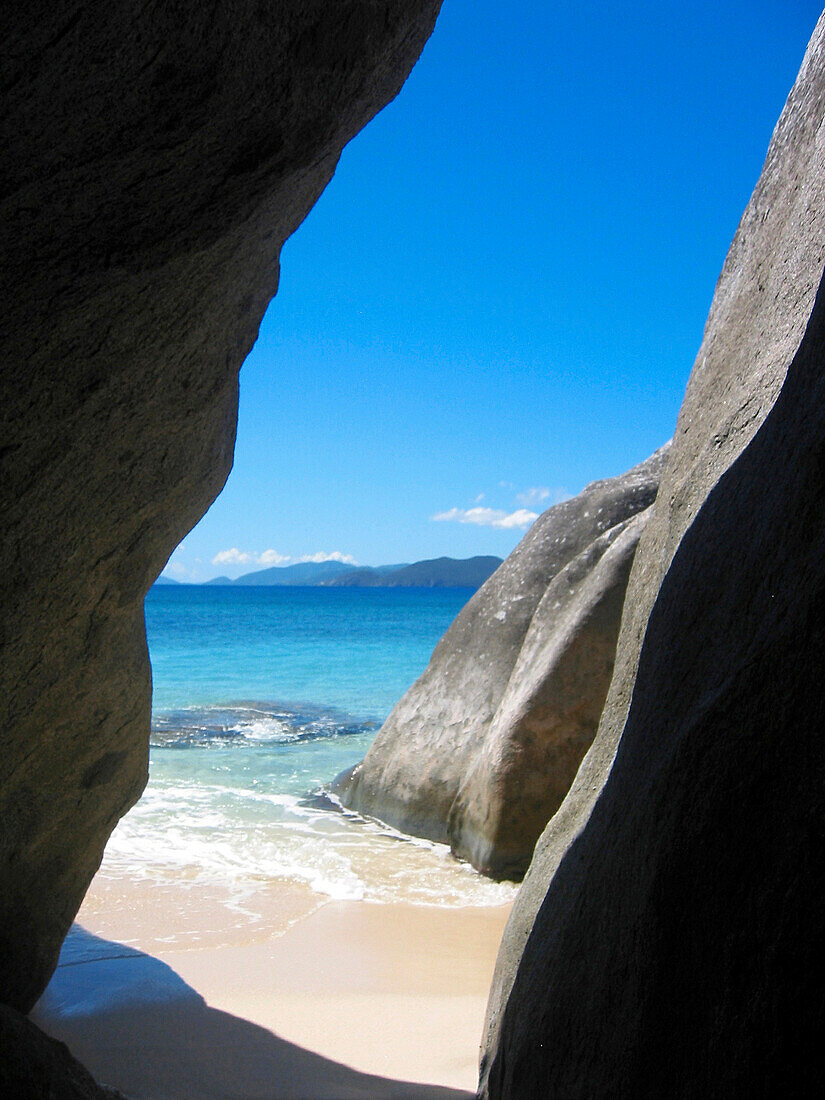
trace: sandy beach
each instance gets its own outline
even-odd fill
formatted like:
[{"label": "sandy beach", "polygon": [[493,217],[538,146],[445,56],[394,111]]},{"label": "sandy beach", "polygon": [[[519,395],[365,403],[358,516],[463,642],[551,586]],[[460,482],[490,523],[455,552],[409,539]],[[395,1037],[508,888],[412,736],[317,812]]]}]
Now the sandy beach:
[{"label": "sandy beach", "polygon": [[483,1016],[496,953],[510,907],[458,908],[327,900],[306,888],[281,883],[264,887],[241,903],[205,885],[160,886],[99,877],[93,885],[64,948],[56,975],[31,1016],[41,1027],[66,1043],[99,1079],[133,1098],[224,1098],[467,1097],[474,1093]]}]

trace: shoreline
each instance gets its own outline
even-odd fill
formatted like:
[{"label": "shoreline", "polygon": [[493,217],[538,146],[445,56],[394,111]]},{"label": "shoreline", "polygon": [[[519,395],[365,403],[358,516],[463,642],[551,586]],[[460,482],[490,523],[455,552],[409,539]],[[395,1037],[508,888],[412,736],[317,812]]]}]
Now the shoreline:
[{"label": "shoreline", "polygon": [[295,884],[262,885],[250,907],[258,919],[250,920],[242,905],[215,888],[196,884],[161,887],[104,876],[94,881],[64,948],[56,975],[31,1015],[37,1025],[66,1044],[100,1081],[119,1088],[130,1098],[185,1100],[190,1098],[361,1097],[473,1097],[484,1014],[499,942],[511,906],[448,908],[406,902],[333,901]]}]

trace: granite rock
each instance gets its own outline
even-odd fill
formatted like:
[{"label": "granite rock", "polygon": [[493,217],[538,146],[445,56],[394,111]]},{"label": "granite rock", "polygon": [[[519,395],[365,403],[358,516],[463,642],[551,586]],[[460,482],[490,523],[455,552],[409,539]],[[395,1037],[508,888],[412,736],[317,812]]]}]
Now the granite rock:
[{"label": "granite rock", "polygon": [[113,827],[142,791],[146,777],[151,683],[142,610],[143,596],[173,549],[220,491],[232,463],[240,365],[254,342],[263,311],[277,288],[279,251],[331,178],[343,146],[399,89],[433,27],[440,0],[288,0],[274,5],[248,0],[153,5],[34,0],[26,5],[7,5],[3,17],[0,213],[2,255],[0,488],[4,529],[0,582],[3,604],[0,830],[0,1000],[26,1010],[41,992]]},{"label": "granite rock", "polygon": [[825,658],[825,477],[825,305],[821,284],[825,251],[825,16],[821,17],[773,137],[761,177],[741,221],[720,278],[650,523],[642,536],[630,578],[613,679],[599,730],[568,796],[542,836],[504,936],[491,995],[482,1062],[481,1096],[752,1097],[819,1094],[823,1083],[819,1042],[825,1018],[821,985],[823,897],[823,662]]},{"label": "granite rock", "polygon": [[486,873],[499,878],[522,876],[539,834],[564,794],[595,732],[610,679],[625,584],[645,512],[655,499],[666,448],[622,476],[593,483],[578,496],[546,510],[496,572],[470,600],[438,644],[426,671],[396,706],[362,762],[336,780],[335,791],[346,806],[387,822],[406,832],[445,843]]},{"label": "granite rock", "polygon": [[505,690],[473,766],[462,781],[449,813],[448,831],[453,852],[486,874],[499,879],[522,879],[539,836],[562,801],[595,734],[611,678],[627,582],[638,541],[652,511],[652,505],[634,517],[612,527],[587,546],[552,579],[534,614]]}]

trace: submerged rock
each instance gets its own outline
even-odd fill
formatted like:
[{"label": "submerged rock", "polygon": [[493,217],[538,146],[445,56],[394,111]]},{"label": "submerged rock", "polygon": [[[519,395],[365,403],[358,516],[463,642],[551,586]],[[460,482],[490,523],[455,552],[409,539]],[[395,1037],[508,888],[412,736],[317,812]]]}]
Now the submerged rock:
[{"label": "submerged rock", "polygon": [[505,933],[490,1001],[480,1087],[483,1097],[743,1097],[814,1096],[822,1092],[821,1045],[825,1008],[821,985],[825,761],[823,673],[825,659],[825,322],[825,16],[821,17],[770,146],[763,172],[737,231],[720,278],[654,510],[633,564],[612,684],[598,733],[567,798],[542,837]]},{"label": "submerged rock", "polygon": [[46,985],[60,947],[117,820],[138,797],[146,781],[150,711],[150,677],[142,610],[143,596],[176,545],[216,497],[231,467],[237,411],[238,372],[277,285],[279,251],[331,178],[343,145],[398,91],[433,27],[440,0],[284,0],[139,6],[120,0],[101,5],[34,0],[4,10],[0,204],[2,255],[0,490],[4,528],[0,569],[4,635],[0,727],[3,767],[0,807],[0,1000],[27,1009]]},{"label": "submerged rock", "polygon": [[388,822],[406,832],[451,844],[456,853],[495,878],[522,876],[538,836],[565,793],[595,732],[610,680],[626,582],[635,547],[656,494],[665,448],[621,477],[593,483],[577,496],[546,511],[496,572],[470,600],[435,649],[428,668],[394,708],[362,763],[336,780],[336,792],[346,806]]}]

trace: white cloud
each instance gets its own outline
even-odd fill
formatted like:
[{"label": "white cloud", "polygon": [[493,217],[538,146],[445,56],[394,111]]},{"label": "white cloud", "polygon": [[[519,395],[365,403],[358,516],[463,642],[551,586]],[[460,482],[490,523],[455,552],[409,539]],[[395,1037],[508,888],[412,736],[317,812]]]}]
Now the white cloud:
[{"label": "white cloud", "polygon": [[273,549],[267,549],[262,552],[250,552],[233,547],[226,550],[221,551],[212,558],[213,565],[230,567],[234,566],[257,565],[267,567],[283,565],[289,562],[316,562],[335,561],[353,565],[357,564],[356,559],[352,556],[337,551],[328,553],[322,552],[295,557],[283,554]]},{"label": "white cloud", "polygon": [[351,555],[347,555],[337,551],[331,553],[319,552],[302,556],[297,560],[301,562],[309,562],[318,563],[328,561],[335,561],[353,565],[357,564],[356,559]]},{"label": "white cloud", "polygon": [[545,505],[545,508],[571,498],[570,494],[564,489],[551,489],[547,487],[534,487],[517,494],[516,498],[520,504],[526,507]]},{"label": "white cloud", "polygon": [[174,577],[181,578],[188,576],[188,571],[185,565],[178,561],[169,561],[165,567],[163,573]]},{"label": "white cloud", "polygon": [[291,560],[290,555],[283,555],[272,549],[268,549],[257,556],[257,563],[266,566],[278,566]]},{"label": "white cloud", "polygon": [[251,563],[254,559],[252,554],[233,547],[233,548],[219,552],[212,558],[212,565],[238,565]]},{"label": "white cloud", "polygon": [[477,495],[474,501],[475,504],[480,504],[485,498],[485,494],[482,492]]},{"label": "white cloud", "polygon": [[524,506],[539,505],[550,497],[551,493],[550,489],[543,487],[535,487],[518,494],[516,499]]},{"label": "white cloud", "polygon": [[510,513],[497,509],[482,507],[474,507],[467,509],[453,508],[447,511],[433,515],[430,520],[437,522],[456,522],[505,529],[526,529],[538,518],[538,514],[523,508]]},{"label": "white cloud", "polygon": [[525,529],[531,525],[538,517],[537,513],[527,509],[522,508],[506,515],[500,520],[493,523],[493,526],[509,529]]}]

